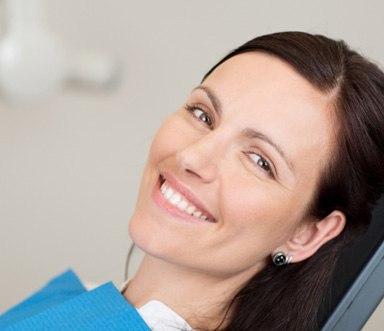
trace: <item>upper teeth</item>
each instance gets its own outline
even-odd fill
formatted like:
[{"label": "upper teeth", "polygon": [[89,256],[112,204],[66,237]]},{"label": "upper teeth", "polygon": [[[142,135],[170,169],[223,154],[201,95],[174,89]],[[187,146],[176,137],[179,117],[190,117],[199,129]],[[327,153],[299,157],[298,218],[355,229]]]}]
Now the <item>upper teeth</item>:
[{"label": "upper teeth", "polygon": [[161,186],[160,190],[165,199],[169,201],[172,205],[176,206],[179,209],[186,212],[187,213],[202,220],[207,220],[208,218],[202,211],[198,210],[196,206],[193,205],[183,197],[183,195],[171,188],[167,186],[165,182],[161,185]]}]

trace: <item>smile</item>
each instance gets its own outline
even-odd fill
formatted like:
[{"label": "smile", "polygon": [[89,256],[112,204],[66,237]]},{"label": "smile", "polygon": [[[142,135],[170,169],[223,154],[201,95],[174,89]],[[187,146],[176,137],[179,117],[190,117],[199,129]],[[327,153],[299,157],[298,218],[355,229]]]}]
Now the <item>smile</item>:
[{"label": "smile", "polygon": [[206,213],[198,208],[193,204],[189,201],[187,199],[182,193],[178,192],[175,188],[171,187],[169,183],[165,179],[164,178],[160,187],[160,191],[164,199],[174,206],[178,208],[180,211],[184,212],[190,216],[197,218],[204,221],[214,222]]}]

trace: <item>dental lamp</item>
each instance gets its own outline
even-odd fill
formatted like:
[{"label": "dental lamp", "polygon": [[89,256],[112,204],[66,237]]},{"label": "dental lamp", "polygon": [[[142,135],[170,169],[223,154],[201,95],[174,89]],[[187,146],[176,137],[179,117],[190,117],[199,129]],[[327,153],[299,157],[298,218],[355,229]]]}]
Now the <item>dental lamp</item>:
[{"label": "dental lamp", "polygon": [[86,54],[75,56],[69,56],[59,39],[50,32],[44,21],[44,0],[3,0],[4,4],[5,34],[0,43],[0,94],[12,103],[23,104],[44,100],[58,93],[65,83],[74,82],[88,87],[101,88],[108,87],[116,83],[119,71],[116,62],[105,56],[93,54]]}]

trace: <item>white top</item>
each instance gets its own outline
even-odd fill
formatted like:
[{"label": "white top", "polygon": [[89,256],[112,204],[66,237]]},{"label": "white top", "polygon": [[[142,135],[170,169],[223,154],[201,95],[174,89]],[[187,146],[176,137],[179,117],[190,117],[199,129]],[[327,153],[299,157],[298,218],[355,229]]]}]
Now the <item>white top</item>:
[{"label": "white top", "polygon": [[[150,328],[154,331],[193,331],[192,327],[179,315],[166,305],[158,300],[151,300],[139,308],[136,308],[138,312],[143,319]],[[122,294],[128,286],[129,280],[123,283],[120,289]]]},{"label": "white top", "polygon": [[147,303],[141,307],[137,309],[139,313],[144,320],[152,330],[157,331],[193,331],[193,330],[184,319],[170,308],[161,302],[156,300],[152,300]]}]

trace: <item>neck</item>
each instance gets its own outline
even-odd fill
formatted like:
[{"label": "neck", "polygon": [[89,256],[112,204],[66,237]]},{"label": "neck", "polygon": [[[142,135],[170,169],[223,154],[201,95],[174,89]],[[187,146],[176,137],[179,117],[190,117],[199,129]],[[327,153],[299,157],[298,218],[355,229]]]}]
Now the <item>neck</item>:
[{"label": "neck", "polygon": [[154,300],[158,300],[164,303],[181,316],[194,328],[203,327],[216,327],[223,319],[228,306],[231,300],[238,291],[258,270],[250,270],[241,274],[225,277],[219,277],[212,275],[206,274],[163,261],[154,257],[146,255],[144,258],[136,275],[130,282],[128,287],[124,294],[125,298],[136,307],[140,307],[149,301]]}]

